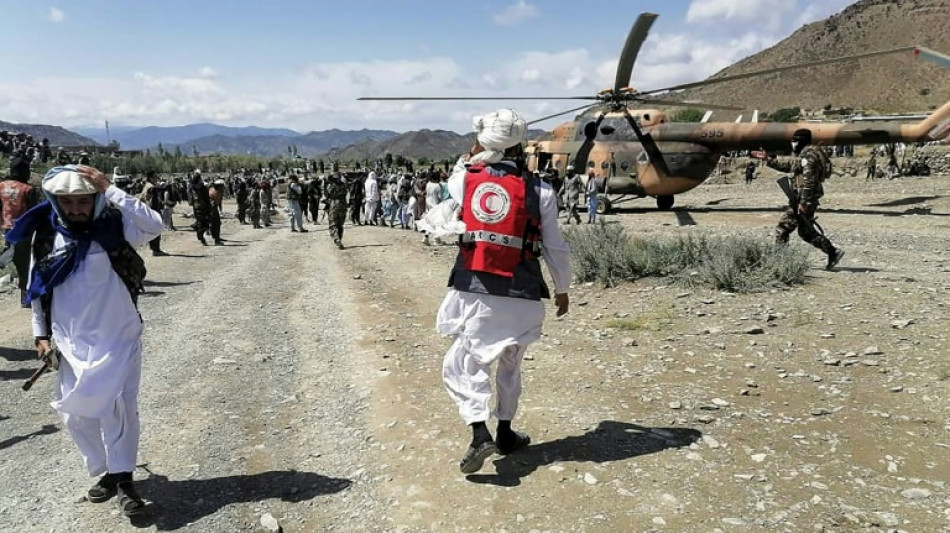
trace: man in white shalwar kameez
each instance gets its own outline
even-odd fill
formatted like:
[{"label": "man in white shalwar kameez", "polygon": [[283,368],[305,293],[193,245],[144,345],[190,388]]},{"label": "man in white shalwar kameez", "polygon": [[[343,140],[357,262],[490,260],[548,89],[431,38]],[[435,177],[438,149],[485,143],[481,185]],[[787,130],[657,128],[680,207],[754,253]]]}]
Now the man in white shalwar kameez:
[{"label": "man in white shalwar kameez", "polygon": [[[31,280],[33,327],[38,353],[49,351],[51,339],[61,352],[56,399],[51,405],[59,414],[78,447],[90,476],[104,475],[89,491],[88,500],[95,502],[107,501],[118,494],[121,511],[129,516],[141,511],[145,506],[132,485],[132,473],[135,469],[140,431],[137,402],[140,380],[143,325],[126,282],[118,275],[104,246],[110,247],[124,239],[129,245],[136,246],[156,238],[163,229],[162,217],[146,205],[110,183],[103,173],[91,167],[56,167],[44,178],[42,186],[53,211],[51,219],[55,233],[52,254],[45,257],[68,256],[69,250],[84,249],[80,241],[85,240],[84,257],[76,257],[66,278],[55,281],[44,279],[39,266],[33,268]],[[42,303],[45,295],[50,316]]]},{"label": "man in white shalwar kameez", "polygon": [[[461,418],[472,428],[473,438],[460,463],[462,473],[475,473],[493,453],[509,454],[528,445],[531,440],[526,434],[512,430],[511,422],[516,413],[521,392],[521,363],[528,346],[540,338],[546,308],[540,299],[550,297],[536,254],[526,256],[525,247],[520,248],[521,261],[513,270],[513,277],[489,273],[466,258],[467,240],[472,251],[490,235],[501,235],[490,226],[482,226],[479,231],[463,234],[460,252],[449,283],[450,288],[438,312],[437,328],[440,333],[454,337],[454,342],[445,355],[443,365],[443,382],[450,397],[456,402]],[[475,119],[477,141],[471,152],[458,160],[448,184],[450,196],[462,206],[462,210],[479,211],[479,207],[509,205],[490,199],[484,192],[483,184],[497,192],[497,183],[507,183],[511,190],[521,187],[527,197],[533,196],[539,217],[534,223],[535,234],[539,230],[540,252],[553,278],[558,317],[569,310],[568,290],[572,277],[569,248],[559,231],[556,194],[548,184],[535,180],[515,161],[506,157],[520,153],[520,143],[525,131],[525,122],[513,111],[505,109]],[[491,367],[496,364],[494,393],[497,397],[494,414],[499,423],[494,440],[486,424],[492,413],[490,403],[492,394]],[[497,246],[486,251],[490,263],[493,255],[507,253]]]},{"label": "man in white shalwar kameez", "polygon": [[377,225],[377,217],[381,196],[376,172],[371,171],[368,176],[364,184],[364,223],[371,225]]}]

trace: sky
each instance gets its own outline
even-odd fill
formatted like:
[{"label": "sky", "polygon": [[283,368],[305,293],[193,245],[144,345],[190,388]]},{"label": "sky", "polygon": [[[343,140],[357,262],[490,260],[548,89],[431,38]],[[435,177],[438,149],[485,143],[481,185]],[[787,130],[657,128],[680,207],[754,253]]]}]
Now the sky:
[{"label": "sky", "polygon": [[[234,126],[284,127],[302,132],[331,129],[444,129],[462,132],[471,130],[471,116],[500,107],[513,107],[529,120],[577,107],[566,101],[510,102],[360,102],[358,96],[588,96],[612,85],[619,54],[632,24],[642,11],[659,14],[634,68],[632,85],[643,91],[698,80],[778,42],[805,24],[841,11],[854,0],[472,0],[465,2],[441,0],[273,0],[253,3],[218,0],[0,0],[0,121],[78,126],[168,126],[205,122]],[[556,120],[538,126],[552,128]]]}]

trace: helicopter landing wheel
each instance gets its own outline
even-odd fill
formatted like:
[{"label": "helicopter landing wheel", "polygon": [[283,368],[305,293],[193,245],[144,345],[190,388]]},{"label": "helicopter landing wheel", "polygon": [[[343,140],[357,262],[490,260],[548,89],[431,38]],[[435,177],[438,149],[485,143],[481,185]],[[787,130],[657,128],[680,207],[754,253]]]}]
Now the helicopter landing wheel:
[{"label": "helicopter landing wheel", "polygon": [[675,199],[673,195],[666,195],[662,196],[656,196],[656,204],[658,209],[664,211],[670,210],[674,206]]},{"label": "helicopter landing wheel", "polygon": [[612,210],[612,204],[609,199],[601,197],[597,198],[596,213],[599,215],[604,215],[609,214]]}]

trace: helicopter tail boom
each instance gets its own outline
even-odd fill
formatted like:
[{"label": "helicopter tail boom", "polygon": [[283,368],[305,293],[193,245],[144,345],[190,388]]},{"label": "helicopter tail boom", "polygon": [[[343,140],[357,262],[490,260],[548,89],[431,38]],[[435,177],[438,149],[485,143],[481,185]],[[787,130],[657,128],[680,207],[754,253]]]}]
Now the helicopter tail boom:
[{"label": "helicopter tail boom", "polygon": [[737,150],[747,150],[787,148],[794,132],[800,129],[811,130],[813,143],[825,145],[867,145],[898,142],[927,142],[940,140],[950,136],[950,101],[921,121],[917,123],[883,122],[873,123],[831,123],[809,122],[787,123],[736,123],[713,122],[702,124],[669,123],[651,128],[651,133],[657,142],[686,142],[704,145],[716,151]]}]

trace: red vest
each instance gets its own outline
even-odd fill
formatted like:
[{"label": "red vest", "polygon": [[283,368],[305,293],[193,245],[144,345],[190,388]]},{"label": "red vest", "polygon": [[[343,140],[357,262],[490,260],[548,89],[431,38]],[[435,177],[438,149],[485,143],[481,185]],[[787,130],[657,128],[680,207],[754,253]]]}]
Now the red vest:
[{"label": "red vest", "polygon": [[2,201],[2,220],[0,220],[0,226],[4,231],[12,228],[14,222],[21,214],[27,210],[27,203],[29,198],[29,194],[33,188],[32,186],[15,180],[5,180],[0,183],[0,201]]},{"label": "red vest", "polygon": [[462,220],[466,226],[466,232],[461,237],[460,255],[465,269],[477,272],[485,272],[510,278],[514,276],[517,266],[527,259],[535,259],[539,256],[540,240],[540,223],[529,211],[526,201],[526,182],[517,175],[493,176],[481,166],[473,166],[466,173],[464,185],[464,202],[462,206]]}]

